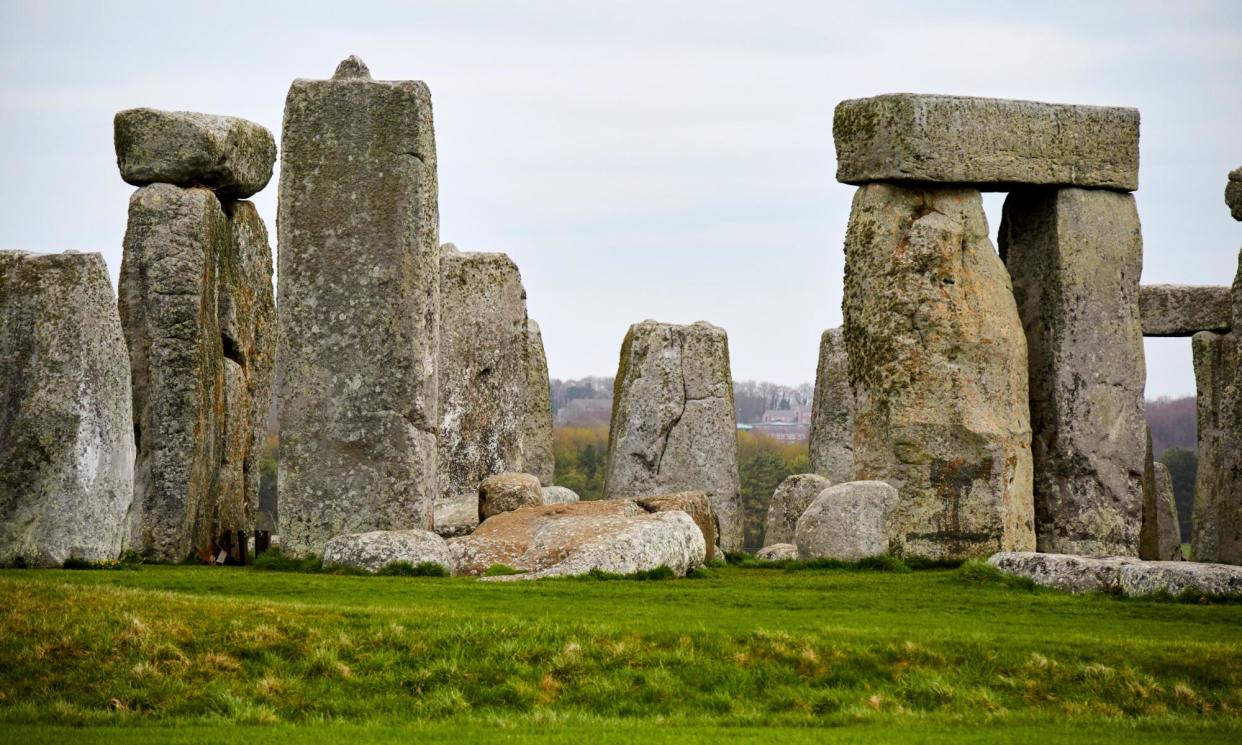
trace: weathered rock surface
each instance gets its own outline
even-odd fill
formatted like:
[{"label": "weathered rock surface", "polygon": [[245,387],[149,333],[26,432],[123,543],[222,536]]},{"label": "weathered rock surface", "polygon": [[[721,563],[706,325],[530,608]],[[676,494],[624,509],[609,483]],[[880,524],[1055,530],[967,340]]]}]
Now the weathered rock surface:
[{"label": "weathered rock surface", "polygon": [[719,533],[718,522],[707,493],[702,491],[689,491],[678,493],[640,497],[635,500],[642,508],[651,513],[674,511],[682,511],[690,516],[703,535],[706,547],[706,560],[711,560],[714,556]]},{"label": "weathered rock surface", "polygon": [[811,470],[835,482],[849,481],[853,476],[853,423],[855,404],[849,381],[849,366],[843,327],[825,330],[821,338],[809,437],[809,461]]},{"label": "weathered rock surface", "polygon": [[1227,286],[1145,285],[1140,287],[1139,302],[1143,336],[1157,337],[1177,337],[1190,336],[1201,331],[1228,332],[1232,325],[1231,288]]},{"label": "weathered rock surface", "polygon": [[487,520],[471,535],[449,540],[449,546],[459,573],[479,575],[496,563],[524,571],[523,579],[584,574],[594,569],[625,574],[666,566],[678,574],[684,574],[704,562],[706,551],[702,533],[689,515],[680,511],[650,513],[632,500],[599,500],[566,505],[534,506],[500,514]]},{"label": "weathered rock surface", "polygon": [[349,65],[333,80],[295,80],[286,99],[279,206],[279,352],[282,380],[276,399],[281,412],[279,494],[283,552],[296,557],[321,551],[329,538],[342,533],[432,527],[434,497],[439,493],[436,434],[438,421],[439,258],[436,159],[430,93],[421,81],[372,81],[361,65]]},{"label": "weathered rock surface", "polygon": [[137,108],[118,112],[114,119],[114,143],[121,176],[128,183],[139,186],[155,183],[166,183],[184,187],[204,186],[215,191],[221,199],[243,199],[263,189],[271,178],[276,156],[276,146],[273,136],[266,128],[244,119],[191,112],[165,111],[148,108]]},{"label": "weathered rock surface", "polygon": [[770,502],[765,525],[764,544],[768,545],[793,542],[797,522],[804,512],[823,491],[833,485],[830,480],[816,474],[796,474],[788,477],[777,487]]},{"label": "weathered rock surface", "polygon": [[719,545],[727,552],[742,549],[742,516],[736,452],[736,424],[726,331],[702,321],[682,326],[646,321],[631,326],[623,344],[615,386],[604,491],[605,498],[615,499],[686,490],[706,491],[720,527]]},{"label": "weathered rock surface", "polygon": [[137,455],[134,468],[134,496],[126,546],[156,560],[179,561],[210,543],[217,504],[218,477],[225,444],[225,371],[217,304],[217,260],[230,251],[231,227],[215,195],[207,189],[187,189],[160,183],[138,189],[131,197],[119,284],[119,310],[129,354],[133,391],[133,423]]},{"label": "weathered rock surface", "polygon": [[1225,191],[1225,201],[1231,212],[1232,217],[1236,220],[1242,221],[1242,166],[1229,173]]},{"label": "weathered rock surface", "polygon": [[436,563],[450,572],[454,569],[453,559],[443,538],[432,532],[415,529],[410,530],[376,531],[336,536],[326,543],[322,559],[324,568],[345,567],[375,573],[395,562],[405,562],[414,565],[425,563]]},{"label": "weathered rock surface", "polygon": [[1109,190],[1065,189],[1017,190],[1006,199],[1000,236],[1001,254],[1008,267],[1028,347],[1036,535],[1038,550],[1049,553],[1138,555],[1146,429],[1144,413],[1145,364],[1139,303],[1142,245],[1140,226],[1133,196]]},{"label": "weathered rock surface", "polygon": [[1034,549],[1026,344],[1007,273],[989,240],[979,192],[971,190],[916,190],[885,184],[862,186],[855,196],[847,235],[844,311],[851,383],[857,399],[854,426],[854,479],[887,481],[898,489],[901,498],[890,523],[892,550],[909,555],[951,559],[990,555],[998,550]]},{"label": "weathered rock surface", "polygon": [[559,486],[544,486],[542,489],[542,504],[546,505],[569,504],[580,502],[580,498],[578,494],[570,489]]},{"label": "weathered rock surface", "polygon": [[791,543],[779,543],[766,546],[760,549],[756,554],[756,558],[769,561],[794,560],[799,559],[799,554],[797,546]]},{"label": "weathered rock surface", "polygon": [[439,452],[441,497],[445,498],[477,489],[480,482],[494,474],[523,471],[523,435],[526,422],[527,354],[526,296],[517,266],[505,254],[460,252],[446,249],[441,255],[440,406]]},{"label": "weathered rock surface", "polygon": [[1143,501],[1139,548],[1139,558],[1150,561],[1173,561],[1181,559],[1181,538],[1178,514],[1170,473],[1165,465],[1153,458],[1150,428],[1147,433],[1147,443],[1142,488]]},{"label": "weathered rock surface", "polygon": [[1103,187],[1131,191],[1137,188],[1139,151],[1139,112],[1132,108],[1081,106],[970,97],[898,93],[844,101],[836,106],[833,129],[838,162],[837,181],[854,184],[883,181],[965,185],[1003,190],[1015,185]]},{"label": "weathered rock surface", "polygon": [[1192,338],[1192,349],[1197,389],[1197,449],[1199,460],[1196,478],[1191,541],[1195,561],[1242,564],[1242,384],[1242,356],[1237,335],[1202,332]]},{"label": "weathered rock surface", "polygon": [[96,561],[116,558],[122,550],[125,519],[133,497],[133,439],[128,358],[106,265],[100,253],[35,254],[17,251],[0,251],[0,536],[0,565],[55,566],[71,558]]},{"label": "weathered rock surface", "polygon": [[987,559],[989,563],[1004,572],[1029,578],[1039,585],[1073,593],[1096,592],[1119,592],[1121,587],[1121,568],[1129,564],[1140,564],[1134,557],[1091,557],[1051,553],[1017,552],[1001,552]]},{"label": "weathered rock surface", "polygon": [[898,491],[887,483],[880,481],[856,481],[832,486],[820,493],[802,514],[795,527],[795,543],[802,559],[830,558],[846,561],[854,561],[891,552],[891,519],[900,502]]},{"label": "weathered rock surface", "polygon": [[526,386],[523,400],[525,407],[523,422],[521,455],[525,471],[538,477],[544,486],[552,486],[554,482],[553,423],[550,380],[547,361],[540,328],[534,320],[528,319],[527,323],[525,364],[526,368]]},{"label": "weathered rock surface", "polygon": [[478,508],[480,521],[501,513],[528,506],[537,506],[543,504],[542,488],[537,478],[529,474],[521,473],[500,473],[483,479],[478,488]]},{"label": "weathered rock surface", "polygon": [[479,498],[477,492],[463,494],[450,498],[440,497],[435,500],[433,514],[433,531],[445,538],[467,535],[479,525]]},{"label": "weathered rock surface", "polygon": [[1218,596],[1242,596],[1242,567],[1213,564],[1172,561],[1141,561],[1131,557],[1088,557],[1059,554],[1025,553],[999,553],[989,558],[989,563],[1004,572],[1032,579],[1036,584],[1074,593],[1093,592],[1119,593],[1128,596],[1140,596],[1164,592],[1175,596],[1187,590]]}]

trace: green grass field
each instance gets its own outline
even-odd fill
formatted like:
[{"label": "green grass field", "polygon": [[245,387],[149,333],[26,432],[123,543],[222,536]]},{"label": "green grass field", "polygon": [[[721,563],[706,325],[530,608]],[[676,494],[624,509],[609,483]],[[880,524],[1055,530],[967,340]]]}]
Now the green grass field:
[{"label": "green grass field", "polygon": [[149,566],[111,571],[0,570],[0,741],[25,743],[390,742],[822,742],[1242,742],[1242,605],[1071,596],[1014,585],[970,565],[963,568],[897,572],[826,569],[798,571],[735,567],[714,567],[707,578],[658,581],[559,580],[507,583],[428,577],[365,577],[190,566]]}]

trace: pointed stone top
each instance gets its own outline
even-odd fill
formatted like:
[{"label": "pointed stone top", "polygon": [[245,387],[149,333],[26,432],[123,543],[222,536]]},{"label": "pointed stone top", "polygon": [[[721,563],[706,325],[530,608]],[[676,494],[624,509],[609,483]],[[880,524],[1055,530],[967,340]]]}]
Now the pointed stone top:
[{"label": "pointed stone top", "polygon": [[336,80],[351,79],[371,79],[370,71],[366,64],[357,55],[351,55],[340,62],[337,67],[332,79]]}]

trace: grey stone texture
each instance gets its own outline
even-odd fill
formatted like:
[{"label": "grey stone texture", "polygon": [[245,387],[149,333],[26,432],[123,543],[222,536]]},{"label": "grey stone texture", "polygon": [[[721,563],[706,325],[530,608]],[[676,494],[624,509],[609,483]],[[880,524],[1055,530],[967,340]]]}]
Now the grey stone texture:
[{"label": "grey stone texture", "polygon": [[128,548],[161,561],[181,561],[196,548],[208,548],[213,536],[219,473],[225,444],[225,367],[217,306],[217,259],[227,254],[232,237],[229,221],[215,195],[208,189],[190,189],[159,183],[138,189],[131,197],[119,284],[119,310],[129,354],[133,393],[133,421],[137,456],[134,469],[134,499],[129,520]]},{"label": "grey stone texture", "polygon": [[500,253],[463,253],[452,249],[441,252],[439,435],[440,500],[450,500],[460,494],[478,492],[480,483],[491,474],[523,471],[523,437],[526,418],[527,365],[525,361],[528,349],[525,295],[518,269],[509,257]]},{"label": "grey stone texture", "polygon": [[459,574],[479,575],[498,563],[527,573],[509,578],[492,578],[495,582],[586,574],[594,569],[624,575],[665,566],[681,576],[705,562],[706,548],[702,532],[689,515],[679,510],[650,512],[632,500],[599,500],[564,505],[530,506],[487,519],[472,535],[451,539],[448,543]]},{"label": "grey stone texture", "polygon": [[541,489],[542,497],[542,504],[546,505],[567,504],[576,503],[580,501],[579,495],[571,489],[560,486],[545,486]]},{"label": "grey stone texture", "polygon": [[276,338],[271,249],[263,222],[251,202],[220,202],[209,189],[183,189],[162,183],[140,188],[131,199],[120,281],[119,307],[130,357],[137,452],[134,499],[127,546],[159,560],[178,561],[197,548],[205,550],[222,531],[250,530],[258,507],[261,451],[270,397]]},{"label": "grey stone texture", "polygon": [[115,559],[122,551],[126,515],[132,502],[134,445],[131,415],[129,363],[111,284],[102,255],[94,253],[39,254],[0,250],[0,549],[0,565],[56,566],[71,558],[93,561]]},{"label": "grey stone texture", "polygon": [[847,232],[844,313],[851,383],[857,405],[854,423],[854,480],[884,480],[896,487],[901,497],[892,517],[890,539],[894,553],[935,558],[965,558],[1034,547],[1026,343],[1008,275],[990,240],[978,190],[922,190],[874,183],[857,189]]},{"label": "grey stone texture", "polygon": [[1144,412],[1145,365],[1139,304],[1142,245],[1139,219],[1132,195],[1106,190],[1067,188],[1015,190],[1005,199],[999,247],[1010,273],[1028,349],[1037,550],[1048,553],[1137,555],[1142,508],[1142,484],[1146,434]]},{"label": "grey stone texture", "polygon": [[845,561],[857,561],[865,558],[891,553],[892,516],[900,503],[899,491],[884,481],[856,481],[836,485],[828,488],[818,495],[797,521],[794,541],[801,559],[830,558]]},{"label": "grey stone texture", "polygon": [[322,559],[324,568],[331,569],[341,567],[375,573],[396,562],[403,562],[413,565],[428,563],[438,564],[451,574],[454,568],[454,563],[444,539],[435,533],[423,530],[407,530],[383,531],[339,535],[329,540],[325,546]]},{"label": "grey stone texture", "polygon": [[798,549],[796,545],[792,543],[779,543],[766,546],[760,549],[756,554],[756,558],[768,561],[797,560],[799,557]]},{"label": "grey stone texture", "polygon": [[774,492],[770,501],[766,519],[764,535],[764,545],[793,542],[797,521],[818,495],[833,484],[830,480],[817,474],[795,474],[784,479]]},{"label": "grey stone texture", "polygon": [[553,421],[549,370],[540,327],[534,320],[528,318],[527,324],[525,365],[526,369],[526,385],[523,401],[525,409],[523,421],[521,455],[525,471],[538,477],[544,486],[554,485]]},{"label": "grey stone texture", "polygon": [[1228,332],[1232,326],[1232,309],[1231,288],[1227,286],[1198,286],[1159,284],[1140,286],[1139,303],[1143,335],[1154,337],[1189,337],[1200,331]]},{"label": "grey stone texture", "polygon": [[350,64],[331,80],[295,80],[286,99],[279,201],[279,352],[282,379],[275,402],[281,412],[279,493],[282,549],[289,556],[319,553],[330,538],[343,533],[432,527],[434,497],[439,493],[437,452],[440,252],[435,148],[430,93],[421,81],[373,81],[358,64]]},{"label": "grey stone texture", "polygon": [[1239,337],[1233,334],[1219,334],[1204,331],[1191,339],[1197,390],[1197,449],[1199,460],[1196,479],[1191,537],[1192,555],[1196,561],[1242,565],[1242,384],[1242,355],[1239,348]]},{"label": "grey stone texture", "polygon": [[1142,520],[1139,543],[1139,558],[1149,561],[1175,561],[1181,558],[1180,526],[1170,473],[1165,465],[1153,458],[1151,435],[1148,428],[1146,453],[1142,487]]},{"label": "grey stone texture", "polygon": [[1242,567],[1217,564],[1174,561],[1141,561],[1131,557],[1089,557],[1061,554],[1029,553],[997,553],[988,562],[1004,572],[1029,578],[1039,585],[1074,593],[1093,592],[1115,593],[1130,597],[1167,593],[1174,596],[1187,592],[1224,597],[1242,596]]},{"label": "grey stone texture", "polygon": [[853,424],[855,405],[849,381],[849,365],[843,327],[824,330],[821,338],[809,437],[809,461],[811,470],[835,482],[849,481],[853,476]]},{"label": "grey stone texture", "polygon": [[118,112],[114,119],[114,143],[122,179],[136,186],[164,183],[185,187],[201,186],[214,190],[221,199],[243,199],[263,189],[271,178],[276,156],[276,145],[272,135],[266,128],[244,119],[190,112],[137,108]]},{"label": "grey stone texture", "polygon": [[1006,190],[1015,185],[1102,187],[1130,191],[1137,189],[1139,153],[1139,114],[1136,109],[1069,105],[971,97],[899,93],[843,101],[836,106],[833,128],[838,164],[837,181],[853,184],[876,182],[959,185],[987,189]]},{"label": "grey stone texture", "polygon": [[478,508],[480,521],[501,513],[527,506],[537,506],[543,504],[542,488],[537,478],[529,474],[521,473],[500,473],[483,478],[478,488]]},{"label": "grey stone texture", "polygon": [[736,424],[726,331],[705,322],[679,326],[649,320],[631,326],[623,343],[615,386],[604,489],[604,498],[613,499],[689,490],[706,491],[720,528],[719,545],[725,552],[742,550],[742,515],[736,451]]},{"label": "grey stone texture", "polygon": [[707,493],[702,491],[689,491],[677,493],[654,495],[636,498],[635,503],[650,513],[673,511],[682,511],[690,516],[702,534],[706,545],[705,559],[710,561],[714,556],[719,530],[718,521]]},{"label": "grey stone texture", "polygon": [[477,493],[467,493],[459,495],[452,499],[437,499],[434,505],[433,518],[433,531],[446,538],[466,535],[472,532],[479,523],[479,499]]},{"label": "grey stone texture", "polygon": [[1242,221],[1242,166],[1229,173],[1224,194],[1226,203],[1230,210],[1232,216],[1235,220]]}]

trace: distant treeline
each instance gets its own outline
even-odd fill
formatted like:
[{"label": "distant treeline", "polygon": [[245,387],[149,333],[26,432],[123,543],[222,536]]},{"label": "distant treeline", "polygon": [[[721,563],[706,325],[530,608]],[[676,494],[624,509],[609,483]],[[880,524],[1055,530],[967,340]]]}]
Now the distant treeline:
[{"label": "distant treeline", "polygon": [[[791,386],[762,381],[748,381],[733,381],[736,418],[739,423],[755,423],[761,421],[765,410],[789,409],[798,406],[811,406],[814,385],[807,383]],[[614,377],[593,376],[574,380],[551,379],[551,397],[554,417],[572,401],[580,399],[601,400],[612,400]],[[566,426],[592,426],[594,421],[565,421]]]}]

